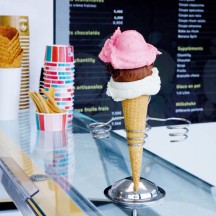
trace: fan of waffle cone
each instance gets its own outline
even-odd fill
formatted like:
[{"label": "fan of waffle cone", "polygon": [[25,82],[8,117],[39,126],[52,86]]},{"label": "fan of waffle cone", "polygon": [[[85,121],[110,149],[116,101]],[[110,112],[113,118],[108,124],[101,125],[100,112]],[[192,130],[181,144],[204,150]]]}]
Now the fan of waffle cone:
[{"label": "fan of waffle cone", "polygon": [[23,54],[23,50],[21,49],[19,37],[19,33],[17,29],[13,27],[9,26],[1,26],[0,24],[0,45],[1,43],[0,50],[0,67],[3,68],[17,68],[21,67],[21,63]]}]

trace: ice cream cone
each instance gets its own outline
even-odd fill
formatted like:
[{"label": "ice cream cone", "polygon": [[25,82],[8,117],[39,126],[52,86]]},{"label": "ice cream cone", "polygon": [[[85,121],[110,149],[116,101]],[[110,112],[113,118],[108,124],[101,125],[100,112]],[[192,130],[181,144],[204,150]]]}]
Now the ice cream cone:
[{"label": "ice cream cone", "polygon": [[140,176],[142,161],[143,146],[144,138],[144,132],[146,125],[146,118],[148,106],[149,96],[147,95],[143,95],[136,98],[123,100],[122,102],[122,106],[124,115],[125,127],[127,134],[127,140],[130,158],[132,173],[132,177],[134,184],[134,191],[137,191],[139,187]]},{"label": "ice cream cone", "polygon": [[132,177],[134,184],[134,192],[139,189],[140,176],[142,160],[143,146],[145,133],[147,109],[148,109],[149,95],[154,95],[158,93],[160,89],[161,81],[156,68],[153,68],[157,55],[162,54],[154,46],[146,42],[143,36],[138,32],[134,30],[127,30],[122,33],[119,27],[118,27],[112,36],[106,40],[102,49],[98,56],[103,62],[107,63],[107,69],[111,74],[111,78],[107,86],[107,95],[112,97],[113,100],[118,101],[122,101],[122,106],[124,115],[125,127],[127,134],[127,140],[130,158],[132,173]]}]

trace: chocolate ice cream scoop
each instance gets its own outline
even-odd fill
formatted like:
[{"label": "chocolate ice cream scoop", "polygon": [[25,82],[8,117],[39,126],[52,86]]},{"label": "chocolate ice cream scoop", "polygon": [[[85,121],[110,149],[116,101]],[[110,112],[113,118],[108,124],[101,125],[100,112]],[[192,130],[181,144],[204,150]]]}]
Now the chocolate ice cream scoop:
[{"label": "chocolate ice cream scoop", "polygon": [[110,72],[112,77],[114,81],[119,82],[130,82],[140,80],[152,74],[153,63],[152,65],[146,66],[134,69],[114,69],[112,65],[110,64],[108,64],[107,68],[109,72]]}]

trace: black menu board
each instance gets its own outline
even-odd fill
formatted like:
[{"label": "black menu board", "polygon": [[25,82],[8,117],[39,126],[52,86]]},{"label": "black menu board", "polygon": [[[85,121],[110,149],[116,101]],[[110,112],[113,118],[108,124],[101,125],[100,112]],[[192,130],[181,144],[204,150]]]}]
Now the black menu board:
[{"label": "black menu board", "polygon": [[[105,64],[99,60],[98,55],[106,39],[109,38],[119,26],[122,31],[130,29],[136,30],[142,34],[147,42],[152,44],[162,52],[162,55],[158,56],[155,65],[158,68],[162,83],[160,92],[156,95],[152,96],[149,104],[148,115],[152,117],[158,117],[162,118],[171,117],[183,117],[195,123],[216,121],[216,20],[216,7],[213,0],[167,0],[163,1],[155,0],[129,0],[125,1],[121,0],[70,0],[69,8],[70,14],[70,23],[69,40],[70,44],[74,46],[75,50],[76,69],[75,76],[75,109],[100,121],[106,121],[115,116],[122,116],[121,102],[116,102],[106,95],[107,82],[109,81],[110,75],[106,70]],[[123,128],[123,124],[120,120],[113,123],[114,129],[118,129]]]}]

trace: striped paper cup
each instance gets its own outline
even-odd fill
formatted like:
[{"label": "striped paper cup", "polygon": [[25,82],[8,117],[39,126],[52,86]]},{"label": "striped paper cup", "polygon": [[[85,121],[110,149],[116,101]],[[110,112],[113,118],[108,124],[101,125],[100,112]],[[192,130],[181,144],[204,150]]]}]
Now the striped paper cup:
[{"label": "striped paper cup", "polygon": [[55,93],[54,96],[56,98],[62,98],[73,97],[74,95],[74,93],[72,92],[70,93]]},{"label": "striped paper cup", "polygon": [[45,69],[43,74],[45,75],[58,76],[73,76],[75,71],[46,71]]},{"label": "striped paper cup", "polygon": [[73,46],[67,45],[48,45],[46,46],[45,57],[45,61],[48,62],[56,62],[61,63],[70,62],[74,62],[74,50]]},{"label": "striped paper cup", "polygon": [[51,75],[44,73],[44,79],[59,80],[73,80],[74,79],[74,75],[66,76],[60,76],[62,75],[59,76],[55,75],[57,76]]},{"label": "striped paper cup", "polygon": [[65,111],[72,110],[73,110],[74,105],[73,101],[70,105],[59,105],[57,106],[61,109],[67,110]]},{"label": "striped paper cup", "polygon": [[67,113],[56,113],[52,114],[42,113],[37,113],[36,111],[36,121],[37,129],[43,131],[64,131],[66,129],[67,125]]},{"label": "striped paper cup", "polygon": [[48,79],[44,77],[44,83],[49,84],[72,84],[73,82],[73,80],[71,79],[65,80],[67,79],[63,80],[49,79]]},{"label": "striped paper cup", "polygon": [[74,72],[75,71],[75,67],[74,66],[68,67],[56,67],[44,66],[44,70],[47,71],[57,71],[55,72],[61,71],[65,71],[65,72],[69,71],[70,72]]},{"label": "striped paper cup", "polygon": [[68,89],[73,89],[73,83],[69,84],[56,84],[44,82],[43,86],[45,87],[43,88],[47,88],[51,87],[55,88],[55,89],[57,93],[57,89],[64,89],[66,91]]},{"label": "striped paper cup", "polygon": [[59,105],[62,106],[72,106],[73,105],[73,101],[75,100],[70,100],[72,101],[56,101],[56,103],[59,107]]},{"label": "striped paper cup", "polygon": [[45,68],[46,66],[51,67],[75,67],[75,66],[74,62],[58,63],[60,62],[46,62],[45,60],[44,64]]},{"label": "striped paper cup", "polygon": [[[70,86],[70,88],[62,88],[62,89],[60,88],[56,89],[55,87],[55,93],[74,93],[74,86]],[[50,90],[49,89],[48,87],[44,86],[46,91]]]},{"label": "striped paper cup", "polygon": [[57,101],[59,102],[63,101],[61,102],[69,102],[74,100],[73,97],[56,97],[58,98],[55,97],[54,99],[57,103]]}]

